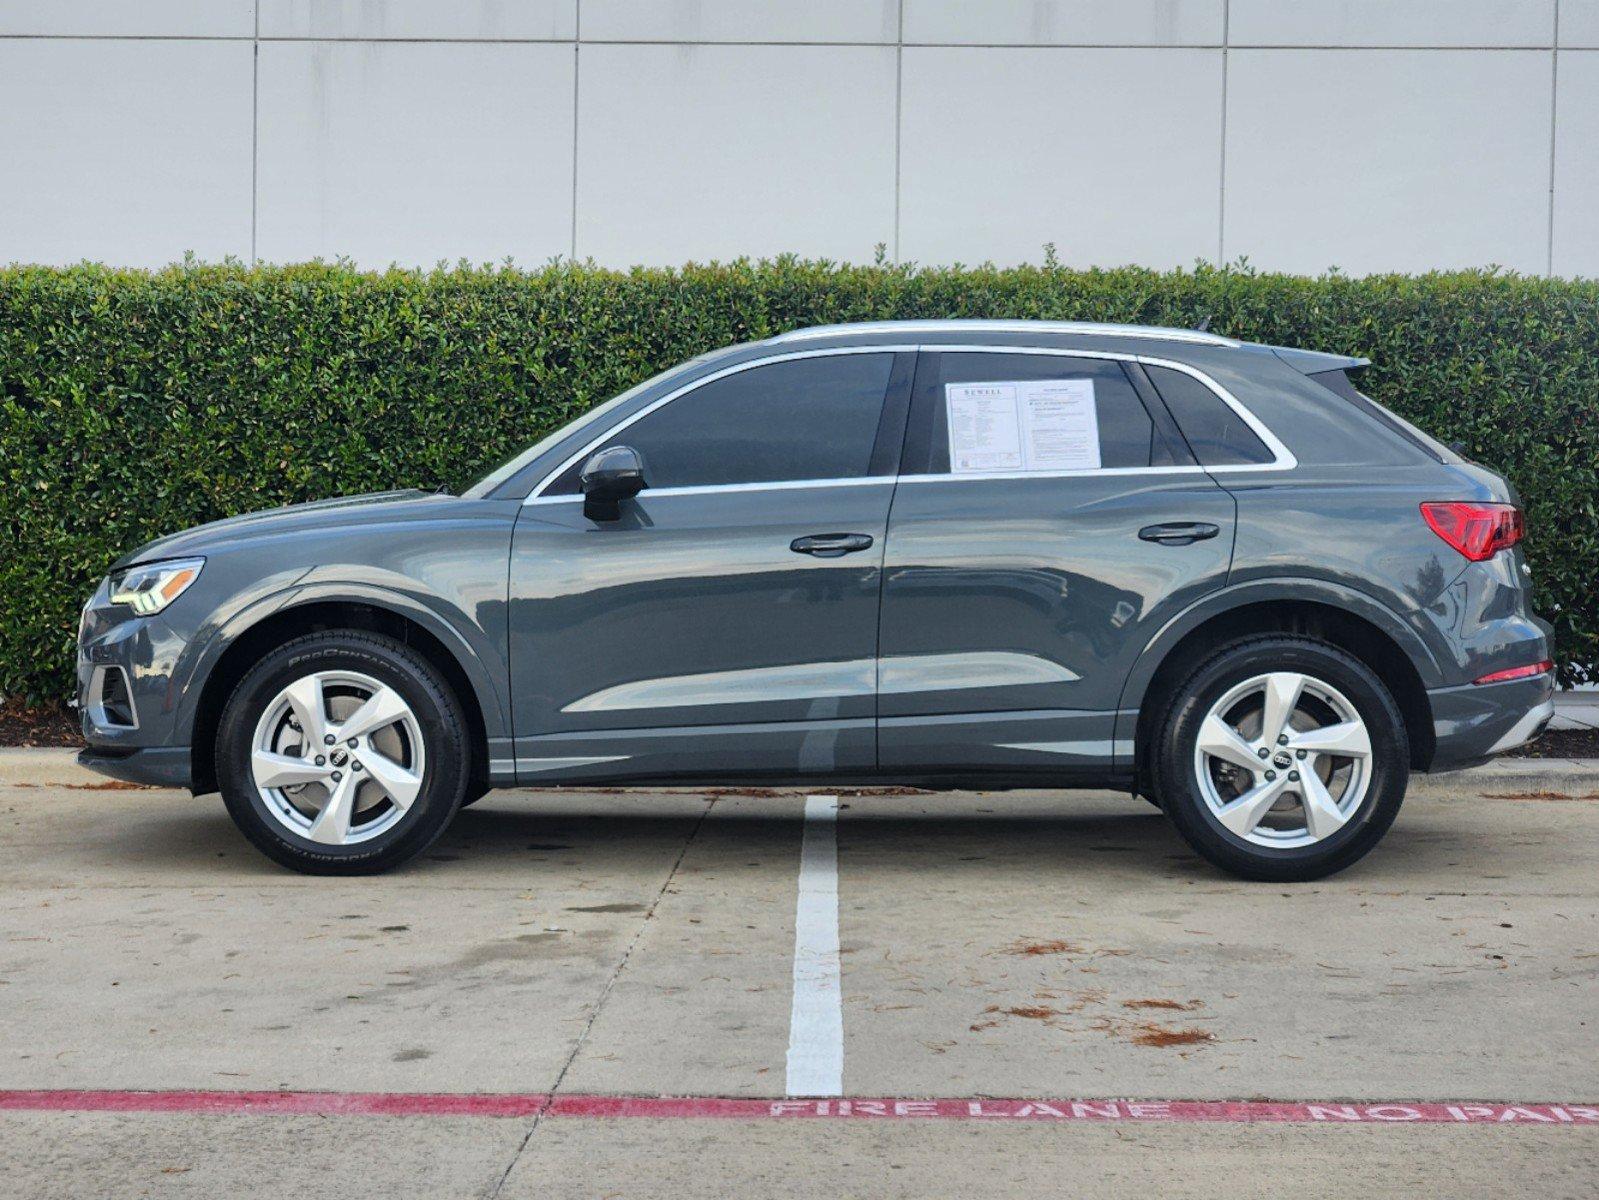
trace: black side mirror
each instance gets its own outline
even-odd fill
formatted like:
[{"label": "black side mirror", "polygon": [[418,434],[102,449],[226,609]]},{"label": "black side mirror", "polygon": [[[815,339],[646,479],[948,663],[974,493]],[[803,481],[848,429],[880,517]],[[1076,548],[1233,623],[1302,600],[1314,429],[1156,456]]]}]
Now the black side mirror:
[{"label": "black side mirror", "polygon": [[587,460],[580,474],[580,485],[584,498],[584,515],[592,521],[611,521],[619,519],[621,503],[636,496],[646,485],[642,461],[637,451],[627,445],[617,445],[598,451]]}]

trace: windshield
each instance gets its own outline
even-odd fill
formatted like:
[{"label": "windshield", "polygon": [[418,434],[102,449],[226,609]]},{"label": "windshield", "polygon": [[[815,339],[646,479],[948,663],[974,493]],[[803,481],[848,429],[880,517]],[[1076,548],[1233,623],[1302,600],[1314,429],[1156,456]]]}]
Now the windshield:
[{"label": "windshield", "polygon": [[483,477],[462,493],[465,499],[481,499],[567,436],[594,424],[644,391],[659,383],[683,373],[705,360],[709,356],[701,355],[677,365],[640,383],[585,413],[574,421],[558,428],[530,447],[517,453]]}]

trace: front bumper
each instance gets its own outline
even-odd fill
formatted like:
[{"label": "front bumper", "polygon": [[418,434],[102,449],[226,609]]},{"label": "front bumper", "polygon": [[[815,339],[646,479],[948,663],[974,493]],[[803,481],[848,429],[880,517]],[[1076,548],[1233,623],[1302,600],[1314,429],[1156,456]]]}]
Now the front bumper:
[{"label": "front bumper", "polygon": [[1524,745],[1540,736],[1554,715],[1554,674],[1550,672],[1530,678],[1483,685],[1467,685],[1428,691],[1434,721],[1435,749],[1428,771],[1441,772],[1477,765],[1496,754]]},{"label": "front bumper", "polygon": [[90,745],[78,753],[77,760],[79,765],[116,780],[145,785],[189,789],[192,779],[190,747],[172,747],[122,748]]},{"label": "front bumper", "polygon": [[172,625],[164,614],[138,617],[127,606],[110,604],[104,581],[85,606],[80,623],[77,657],[77,698],[86,748],[78,757],[80,765],[122,781],[171,787],[188,787],[191,773],[188,727],[179,725],[177,706],[180,690],[175,681],[179,661],[189,644],[187,637]]}]

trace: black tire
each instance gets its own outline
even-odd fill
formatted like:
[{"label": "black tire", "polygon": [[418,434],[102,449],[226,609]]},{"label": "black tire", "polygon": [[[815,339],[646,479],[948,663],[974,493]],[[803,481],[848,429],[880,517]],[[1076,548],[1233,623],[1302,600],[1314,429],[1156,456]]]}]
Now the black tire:
[{"label": "black tire", "polygon": [[[1232,643],[1206,658],[1171,694],[1151,756],[1153,787],[1180,834],[1197,853],[1222,869],[1247,879],[1278,882],[1315,880],[1341,871],[1365,856],[1385,834],[1398,814],[1408,785],[1409,747],[1404,721],[1388,689],[1368,666],[1336,647],[1312,638],[1289,635],[1265,635]],[[1202,797],[1195,755],[1200,727],[1213,706],[1233,688],[1258,675],[1278,671],[1295,671],[1335,687],[1353,706],[1366,727],[1371,749],[1367,792],[1344,826],[1317,843],[1298,847],[1268,847],[1246,840],[1224,826]]]},{"label": "black tire", "polygon": [[[272,860],[302,873],[324,875],[358,875],[384,872],[419,855],[439,837],[462,803],[468,785],[470,760],[464,713],[450,686],[428,661],[395,639],[364,631],[336,630],[302,636],[266,654],[240,681],[223,709],[216,745],[216,774],[228,811],[247,838]],[[415,799],[391,827],[365,841],[350,845],[326,845],[295,834],[268,810],[254,782],[251,761],[253,736],[264,712],[283,688],[313,671],[354,671],[395,689],[414,715],[426,750],[422,782]]]}]

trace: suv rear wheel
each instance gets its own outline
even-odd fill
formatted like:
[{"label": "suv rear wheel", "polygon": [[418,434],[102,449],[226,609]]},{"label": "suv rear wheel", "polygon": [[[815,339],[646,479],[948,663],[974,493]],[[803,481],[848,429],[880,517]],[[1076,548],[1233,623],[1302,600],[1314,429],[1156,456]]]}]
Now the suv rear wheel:
[{"label": "suv rear wheel", "polygon": [[1329,644],[1302,637],[1271,635],[1234,643],[1206,659],[1174,693],[1161,728],[1153,763],[1155,788],[1179,832],[1195,850],[1217,866],[1247,878],[1278,881],[1309,881],[1342,870],[1368,853],[1395,820],[1408,783],[1409,748],[1403,720],[1388,690],[1365,664]]},{"label": "suv rear wheel", "polygon": [[464,714],[448,685],[425,659],[394,639],[359,631],[331,631],[298,638],[267,654],[238,684],[222,713],[217,742],[217,775],[228,811],[251,842],[279,864],[312,874],[365,874],[389,869],[419,854],[438,837],[463,801],[469,773]]}]

